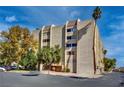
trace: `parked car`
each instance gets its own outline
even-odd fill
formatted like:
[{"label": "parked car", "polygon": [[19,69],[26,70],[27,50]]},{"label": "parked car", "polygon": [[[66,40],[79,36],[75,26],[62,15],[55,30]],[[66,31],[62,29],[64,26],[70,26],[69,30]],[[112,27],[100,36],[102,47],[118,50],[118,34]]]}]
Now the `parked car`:
[{"label": "parked car", "polygon": [[11,66],[4,66],[2,67],[6,69],[6,71],[10,71],[11,70]]},{"label": "parked car", "polygon": [[11,66],[11,70],[16,70],[17,68],[17,66]]},{"label": "parked car", "polygon": [[18,66],[20,70],[24,70],[25,68],[26,67],[20,65]]},{"label": "parked car", "polygon": [[6,72],[6,69],[2,67],[0,67],[0,72]]},{"label": "parked car", "polygon": [[116,68],[111,71],[115,72],[119,72],[119,70],[120,69]]},{"label": "parked car", "polygon": [[9,66],[0,66],[3,68],[7,71],[11,69]]}]

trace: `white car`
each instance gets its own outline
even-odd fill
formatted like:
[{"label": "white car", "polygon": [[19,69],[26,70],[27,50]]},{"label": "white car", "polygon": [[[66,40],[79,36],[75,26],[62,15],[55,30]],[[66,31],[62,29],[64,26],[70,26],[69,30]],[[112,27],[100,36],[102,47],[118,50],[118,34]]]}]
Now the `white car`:
[{"label": "white car", "polygon": [[0,72],[6,72],[6,69],[2,67],[0,67]]}]

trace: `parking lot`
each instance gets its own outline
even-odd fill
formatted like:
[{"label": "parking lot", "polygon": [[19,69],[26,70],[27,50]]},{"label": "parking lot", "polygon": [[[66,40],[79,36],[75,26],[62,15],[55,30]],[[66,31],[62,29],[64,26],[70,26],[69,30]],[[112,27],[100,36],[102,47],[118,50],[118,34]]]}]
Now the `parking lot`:
[{"label": "parking lot", "polygon": [[[0,72],[0,87],[119,87],[124,85],[119,83],[123,83],[123,80],[124,78],[122,73],[118,73],[116,72],[115,74],[115,72],[107,74],[102,77],[96,78],[88,78],[84,77],[80,78],[76,78],[72,76],[73,77],[68,76],[70,77],[65,76],[67,77],[61,76],[57,76],[49,75],[38,73],[40,75],[36,76],[30,76],[22,75],[25,73],[21,73],[5,72]],[[35,74],[34,72],[33,74]]]}]

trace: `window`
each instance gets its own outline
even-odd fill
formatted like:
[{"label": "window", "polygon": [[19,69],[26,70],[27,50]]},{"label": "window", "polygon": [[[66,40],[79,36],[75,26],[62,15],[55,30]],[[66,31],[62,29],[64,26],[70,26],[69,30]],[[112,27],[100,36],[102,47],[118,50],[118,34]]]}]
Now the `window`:
[{"label": "window", "polygon": [[67,54],[70,55],[75,55],[75,52],[73,51],[68,51]]},{"label": "window", "polygon": [[66,47],[76,47],[78,45],[75,43],[71,43],[73,44],[66,44]]},{"label": "window", "polygon": [[43,35],[50,35],[50,32],[44,32]]},{"label": "window", "polygon": [[76,39],[76,36],[67,36],[67,40]]},{"label": "window", "polygon": [[49,39],[43,39],[43,42],[49,42],[51,40]]},{"label": "window", "polygon": [[73,51],[70,53],[73,55],[75,55],[75,52]]},{"label": "window", "polygon": [[71,47],[71,44],[66,44],[66,47]]},{"label": "window", "polygon": [[71,51],[68,51],[67,54],[70,55],[71,55]]},{"label": "window", "polygon": [[71,28],[67,29],[67,32],[75,32],[76,30],[76,28]]},{"label": "window", "polygon": [[50,32],[45,33],[48,35],[50,35]]},{"label": "window", "polygon": [[72,28],[72,32],[75,32],[76,30],[76,28]]},{"label": "window", "polygon": [[76,39],[76,36],[72,36],[72,39]]},{"label": "window", "polygon": [[67,32],[71,32],[71,29],[67,29]]},{"label": "window", "polygon": [[73,42],[72,47],[76,47],[77,45],[78,44],[74,43]]},{"label": "window", "polygon": [[67,40],[70,39],[68,40],[72,39],[72,36],[67,36]]}]

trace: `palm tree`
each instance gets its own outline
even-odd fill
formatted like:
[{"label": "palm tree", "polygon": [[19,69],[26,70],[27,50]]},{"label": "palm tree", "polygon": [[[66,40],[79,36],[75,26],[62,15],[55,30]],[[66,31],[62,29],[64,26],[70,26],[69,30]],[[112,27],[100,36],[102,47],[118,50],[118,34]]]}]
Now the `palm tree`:
[{"label": "palm tree", "polygon": [[105,50],[103,51],[104,57],[107,53],[107,50]]},{"label": "palm tree", "polygon": [[58,45],[57,44],[54,48],[53,53],[54,53],[53,58],[53,63],[59,63],[61,59],[61,51],[62,53],[61,48],[60,49]]},{"label": "palm tree", "polygon": [[48,71],[48,75],[49,73],[50,68],[53,63],[56,64],[58,64],[60,62],[61,58],[61,48],[59,48],[59,45],[55,45],[55,47],[51,48],[49,48],[49,55],[50,53],[49,58],[49,62],[48,67],[49,65]]},{"label": "palm tree", "polygon": [[38,70],[40,70],[40,63],[45,64],[43,65],[47,65],[49,62],[50,57],[50,53],[49,49],[50,51],[49,47],[47,47],[40,49],[40,50],[37,55],[38,57]]},{"label": "palm tree", "polygon": [[[48,66],[48,75],[49,73],[50,68],[53,63],[59,63],[61,59],[61,48],[58,47],[60,46],[56,46],[52,48],[48,47],[42,48],[38,54],[38,60],[40,65],[41,62],[44,66]],[[40,67],[39,66],[39,68],[40,68]]]},{"label": "palm tree", "polygon": [[97,20],[101,17],[101,11],[99,7],[96,7],[93,12],[92,16],[95,22],[94,30],[93,41],[93,49],[94,61],[94,74],[96,74],[96,65],[95,52],[95,34],[96,24]]}]

